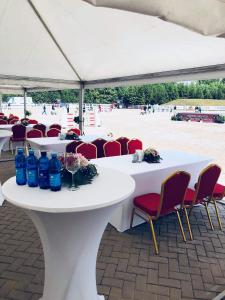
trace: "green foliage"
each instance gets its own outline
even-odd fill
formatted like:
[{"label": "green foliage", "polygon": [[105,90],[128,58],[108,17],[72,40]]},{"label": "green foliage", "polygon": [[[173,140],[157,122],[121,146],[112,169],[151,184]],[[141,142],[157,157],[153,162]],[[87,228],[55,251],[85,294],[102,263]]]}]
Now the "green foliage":
[{"label": "green foliage", "polygon": [[[203,80],[190,83],[192,84],[182,83],[174,83],[152,84],[137,86],[95,89],[91,90],[85,90],[85,103],[112,103],[121,100],[127,108],[129,105],[158,104],[163,104],[180,98],[187,99],[225,99],[225,79],[221,80]],[[43,92],[29,93],[35,103],[53,103],[60,99],[63,103],[75,103],[79,101],[79,90],[63,90],[61,91],[53,91]],[[3,101],[7,101],[8,97],[14,95],[3,95]]]}]

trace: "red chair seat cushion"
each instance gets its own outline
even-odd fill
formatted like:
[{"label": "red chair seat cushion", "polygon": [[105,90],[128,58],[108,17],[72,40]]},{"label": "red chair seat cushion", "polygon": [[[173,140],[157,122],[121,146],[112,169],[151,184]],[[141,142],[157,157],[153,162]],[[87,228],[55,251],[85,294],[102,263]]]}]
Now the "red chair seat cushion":
[{"label": "red chair seat cushion", "polygon": [[195,198],[195,191],[189,188],[186,190],[186,192],[184,202],[185,205],[192,205],[193,202]]},{"label": "red chair seat cushion", "polygon": [[225,191],[225,186],[222,185],[217,183],[215,186],[213,194],[214,197],[217,198],[222,199],[224,197]]},{"label": "red chair seat cushion", "polygon": [[143,211],[147,213],[151,216],[156,216],[160,205],[160,195],[156,193],[150,193],[148,194],[142,195],[135,198],[134,201],[134,205],[139,208]]}]

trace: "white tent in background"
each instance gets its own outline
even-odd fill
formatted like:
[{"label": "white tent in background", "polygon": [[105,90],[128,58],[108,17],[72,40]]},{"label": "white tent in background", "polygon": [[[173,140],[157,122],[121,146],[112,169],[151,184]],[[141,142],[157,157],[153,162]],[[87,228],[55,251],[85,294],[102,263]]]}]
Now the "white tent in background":
[{"label": "white tent in background", "polygon": [[[208,33],[219,34],[224,32],[224,0],[191,0],[187,1],[169,0],[108,1],[104,0],[88,1],[94,4],[106,5],[111,3],[114,7],[142,12],[143,14],[102,7],[96,7],[82,0],[0,0],[0,87],[7,86],[8,91],[12,87],[20,91],[35,91],[49,89],[81,89],[80,114],[82,118],[82,106],[84,89],[89,88],[130,84],[163,82],[168,81],[215,78],[225,77],[225,39],[202,35],[185,28],[190,27],[187,23],[188,18],[191,25],[206,25],[205,29],[196,28],[194,29]],[[177,4],[174,16],[170,20],[168,7],[170,3]],[[158,15],[156,2],[163,12],[160,16],[172,22],[166,22],[159,18],[151,15]],[[122,3],[131,4],[136,3],[136,9],[129,7],[120,7]],[[218,21],[214,24],[210,21],[215,14]],[[151,13],[150,2],[155,8],[155,13]],[[202,16],[206,8],[210,14]],[[195,11],[201,12],[200,7],[203,12],[196,15]],[[190,3],[190,8],[184,3]],[[184,27],[174,24],[178,23]]]}]

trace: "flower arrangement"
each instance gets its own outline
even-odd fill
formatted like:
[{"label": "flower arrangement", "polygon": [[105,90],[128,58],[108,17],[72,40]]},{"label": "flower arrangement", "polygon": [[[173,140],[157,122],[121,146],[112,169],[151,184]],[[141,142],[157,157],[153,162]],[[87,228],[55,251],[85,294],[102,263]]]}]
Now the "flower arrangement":
[{"label": "flower arrangement", "polygon": [[159,154],[155,149],[152,148],[148,148],[144,151],[144,155],[143,160],[149,163],[160,163],[160,159],[161,161],[162,159]]},{"label": "flower arrangement", "polygon": [[65,136],[65,139],[68,140],[80,140],[79,136],[74,132],[72,131],[68,131]]},{"label": "flower arrangement", "polygon": [[71,170],[75,167],[76,171],[74,175],[74,179],[76,183],[76,185],[82,185],[91,183],[94,177],[98,175],[97,169],[95,165],[91,164],[83,155],[78,153],[77,154],[73,154],[69,153],[71,154],[65,156],[65,157],[60,158],[61,163],[64,168],[62,172],[63,172],[63,179],[65,183],[70,181],[70,176],[69,171],[71,174]]}]

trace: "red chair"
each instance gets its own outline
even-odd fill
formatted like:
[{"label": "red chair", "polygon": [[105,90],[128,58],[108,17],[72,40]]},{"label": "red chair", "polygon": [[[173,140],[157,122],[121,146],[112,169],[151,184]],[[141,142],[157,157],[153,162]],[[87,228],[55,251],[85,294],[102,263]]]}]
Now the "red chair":
[{"label": "red chair", "polygon": [[128,145],[127,145],[129,141],[129,139],[125,137],[121,137],[116,140],[117,141],[120,143],[121,147],[121,155],[127,155],[128,153]]},{"label": "red chair", "polygon": [[109,141],[105,143],[103,147],[104,151],[105,157],[116,156],[120,156],[121,154],[121,146],[119,142],[115,141]]},{"label": "red chair", "polygon": [[16,124],[18,121],[18,119],[11,119],[9,122],[9,124]]},{"label": "red chair", "polygon": [[3,117],[4,115],[4,113],[0,112],[0,117]]},{"label": "red chair", "polygon": [[9,147],[11,150],[13,154],[13,147],[12,147],[14,142],[23,142],[23,146],[25,144],[26,136],[26,127],[24,125],[20,124],[15,124],[17,125],[12,126],[12,130],[13,134],[10,139]]},{"label": "red chair", "polygon": [[66,153],[76,153],[76,149],[79,145],[83,143],[82,141],[75,141],[77,140],[73,141],[66,145]]},{"label": "red chair", "polygon": [[52,126],[51,124],[49,128],[52,129],[54,128],[59,130],[60,132],[61,130],[61,125],[57,124],[52,124]]},{"label": "red chair", "polygon": [[33,119],[31,119],[27,122],[30,124],[38,124],[38,121]]},{"label": "red chair", "polygon": [[156,255],[159,253],[153,222],[157,220],[159,217],[167,215],[174,212],[177,214],[178,221],[183,239],[186,243],[186,238],[184,232],[178,208],[178,206],[182,206],[184,201],[185,193],[187,189],[190,179],[190,174],[183,171],[177,171],[170,176],[162,183],[161,190],[160,194],[155,193],[151,193],[139,196],[134,199],[134,207],[132,212],[131,223],[131,227],[132,227],[134,215],[135,214],[142,218],[150,223],[151,232],[152,232],[154,246]]},{"label": "red chair", "polygon": [[72,132],[71,131],[78,135],[79,137],[81,134],[81,133],[79,129],[77,128],[72,128],[68,130],[68,132]]},{"label": "red chair", "polygon": [[[200,204],[204,205],[206,210],[209,222],[212,230],[214,229],[211,218],[209,213],[208,206],[209,202],[212,202],[214,204],[220,228],[222,228],[221,223],[218,212],[216,201],[214,201],[213,196],[214,190],[219,177],[221,172],[221,168],[217,165],[216,164],[212,164],[207,167],[203,169],[199,176],[198,181],[196,185],[196,189],[194,190],[188,188],[186,194],[184,204],[186,208],[190,208],[189,216],[194,206],[195,205]],[[190,237],[192,234],[191,232]]]},{"label": "red chair", "polygon": [[90,143],[83,143],[79,145],[76,149],[76,153],[78,153],[82,154],[85,158],[90,159],[96,159],[97,157],[97,147],[94,145]]},{"label": "red chair", "polygon": [[107,141],[105,139],[99,138],[95,140],[91,143],[94,144],[97,148],[97,157],[100,158],[105,156],[104,153],[104,145]]},{"label": "red chair", "polygon": [[55,128],[51,128],[51,129],[47,131],[47,137],[58,137],[61,131],[59,129]]},{"label": "red chair", "polygon": [[3,119],[0,119],[0,125],[4,125],[8,124],[8,121]]},{"label": "red chair", "polygon": [[142,150],[143,148],[142,141],[141,141],[138,139],[131,139],[127,144],[128,149],[128,153],[130,154],[134,154],[136,150]]},{"label": "red chair", "polygon": [[31,129],[33,130],[28,131],[26,135],[27,138],[42,138],[43,136],[43,134],[41,130],[35,129]]},{"label": "red chair", "polygon": [[44,138],[46,134],[46,126],[43,124],[40,123],[35,125],[34,124],[33,129],[37,129],[42,131],[43,135]]}]

